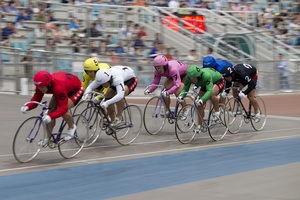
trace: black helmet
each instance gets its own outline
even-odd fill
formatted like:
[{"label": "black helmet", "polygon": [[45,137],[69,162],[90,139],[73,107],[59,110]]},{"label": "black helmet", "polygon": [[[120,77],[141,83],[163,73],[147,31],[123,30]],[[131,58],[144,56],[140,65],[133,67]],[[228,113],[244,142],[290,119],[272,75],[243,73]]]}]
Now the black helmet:
[{"label": "black helmet", "polygon": [[224,77],[232,76],[233,72],[233,68],[231,67],[224,67],[221,72],[221,73],[223,76]]}]

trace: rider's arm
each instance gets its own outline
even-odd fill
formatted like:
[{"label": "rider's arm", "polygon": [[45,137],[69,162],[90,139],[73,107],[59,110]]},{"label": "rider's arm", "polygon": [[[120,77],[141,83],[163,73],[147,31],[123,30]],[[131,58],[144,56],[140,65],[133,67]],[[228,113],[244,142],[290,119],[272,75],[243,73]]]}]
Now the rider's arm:
[{"label": "rider's arm", "polygon": [[167,91],[169,95],[174,93],[180,88],[181,84],[181,79],[179,71],[176,72],[171,75],[172,77],[172,78],[174,85]]},{"label": "rider's arm", "polygon": [[121,83],[117,85],[116,88],[116,95],[112,98],[106,101],[105,102],[109,105],[114,104],[112,103],[117,103],[119,101],[123,98],[124,98],[125,91],[124,84],[125,83]]},{"label": "rider's arm", "polygon": [[201,98],[202,102],[205,102],[210,99],[210,98],[212,94],[214,84],[213,83],[212,77],[208,77],[206,81],[203,82],[206,83],[205,88],[206,88],[206,92],[204,94]]},{"label": "rider's arm", "polygon": [[249,86],[247,88],[243,93],[246,95],[252,91],[254,88],[255,90],[256,84],[255,82],[252,78],[248,83],[247,85]]},{"label": "rider's arm", "polygon": [[[151,85],[158,85],[160,83],[161,75],[155,70],[154,74],[154,78],[150,84]],[[156,86],[150,86],[148,89],[151,93],[158,87]]]},{"label": "rider's arm", "polygon": [[92,84],[89,84],[85,91],[84,95],[89,93],[96,89],[96,88],[100,86],[100,83],[99,85],[98,81],[95,80],[90,83]]},{"label": "rider's arm", "polygon": [[[34,101],[41,102],[42,99],[44,95],[37,87],[33,96],[30,101]],[[37,104],[29,104],[27,105],[29,109],[30,110],[31,110],[37,107],[39,105]]]},{"label": "rider's arm", "polygon": [[226,87],[225,88],[225,92],[228,94],[229,93],[232,86],[232,82],[233,84],[232,80],[231,82],[228,82],[226,79],[225,81]]},{"label": "rider's arm", "polygon": [[186,78],[183,89],[182,90],[180,94],[181,97],[182,95],[183,99],[187,94],[187,92],[189,91],[191,84],[191,80],[190,82],[189,78]]},{"label": "rider's arm", "polygon": [[60,88],[61,89],[55,89],[57,90],[53,91],[53,96],[56,98],[57,102],[58,105],[56,110],[53,112],[49,114],[49,115],[51,119],[55,119],[60,117],[64,115],[64,114],[68,112],[68,98],[69,100],[67,93],[64,89]]},{"label": "rider's arm", "polygon": [[88,73],[87,75],[85,71],[83,74],[82,83],[82,85],[85,91],[86,89],[87,88],[89,84],[91,79],[90,80],[90,76],[88,76]]}]

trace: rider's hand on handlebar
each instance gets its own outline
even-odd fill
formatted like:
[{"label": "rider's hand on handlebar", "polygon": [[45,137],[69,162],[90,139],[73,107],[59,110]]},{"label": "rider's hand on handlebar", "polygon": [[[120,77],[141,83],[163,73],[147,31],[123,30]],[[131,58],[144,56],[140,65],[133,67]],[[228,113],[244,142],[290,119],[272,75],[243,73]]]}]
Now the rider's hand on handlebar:
[{"label": "rider's hand on handlebar", "polygon": [[99,105],[103,108],[106,109],[108,106],[107,102],[103,102]]},{"label": "rider's hand on handlebar", "polygon": [[179,103],[180,102],[183,102],[184,101],[183,97],[179,95],[177,99]]},{"label": "rider's hand on handlebar", "polygon": [[50,123],[51,121],[51,117],[48,115],[44,115],[46,116],[42,116],[44,117],[42,118],[44,123]]},{"label": "rider's hand on handlebar", "polygon": [[225,98],[228,96],[228,92],[227,94],[224,90],[221,94],[222,97]]},{"label": "rider's hand on handlebar", "polygon": [[196,106],[200,106],[203,105],[203,101],[200,99],[195,101]]},{"label": "rider's hand on handlebar", "polygon": [[29,111],[29,107],[27,106],[22,106],[20,110],[23,114],[25,114]]},{"label": "rider's hand on handlebar", "polygon": [[163,97],[165,97],[169,96],[168,92],[167,91],[163,91],[162,93]]},{"label": "rider's hand on handlebar", "polygon": [[100,101],[98,97],[94,97],[92,100],[93,103],[98,104]]},{"label": "rider's hand on handlebar", "polygon": [[147,88],[145,91],[144,89],[144,95],[146,95],[150,94],[150,92]]}]

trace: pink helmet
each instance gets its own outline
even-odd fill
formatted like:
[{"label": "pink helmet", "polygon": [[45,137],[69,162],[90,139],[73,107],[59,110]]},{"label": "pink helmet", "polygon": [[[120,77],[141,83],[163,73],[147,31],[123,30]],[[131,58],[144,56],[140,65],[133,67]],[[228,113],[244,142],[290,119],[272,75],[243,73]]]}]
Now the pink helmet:
[{"label": "pink helmet", "polygon": [[154,67],[161,66],[166,66],[168,63],[168,59],[163,55],[159,55],[155,57],[153,61],[153,63]]},{"label": "pink helmet", "polygon": [[39,86],[46,86],[50,85],[51,81],[53,80],[52,75],[47,71],[43,70],[38,72],[37,72],[34,77],[34,85]]}]

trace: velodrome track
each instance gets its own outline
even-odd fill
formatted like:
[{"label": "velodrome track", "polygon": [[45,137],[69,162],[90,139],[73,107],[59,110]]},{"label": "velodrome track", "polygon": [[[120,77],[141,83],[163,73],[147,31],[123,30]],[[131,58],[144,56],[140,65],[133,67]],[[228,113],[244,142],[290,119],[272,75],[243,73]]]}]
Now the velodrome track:
[{"label": "velodrome track", "polygon": [[[220,200],[226,199],[251,200],[255,199],[264,200],[300,200],[300,186],[300,94],[264,96],[269,116],[264,130],[256,133],[249,124],[243,125],[241,133],[234,135],[228,134],[221,142],[213,142],[208,135],[201,133],[191,144],[183,145],[178,142],[174,133],[174,125],[168,125],[164,127],[163,132],[155,136],[150,136],[144,129],[135,143],[129,146],[120,146],[113,138],[103,134],[99,141],[91,147],[83,150],[76,158],[67,160],[62,158],[56,150],[44,149],[31,163],[19,164],[12,156],[12,140],[19,125],[28,117],[37,112],[33,112],[26,115],[20,114],[20,107],[31,97],[7,94],[0,94],[0,125],[1,129],[0,152],[0,200],[53,199],[75,200],[80,199],[94,200],[105,199],[127,200],[138,199],[155,199],[174,200],[191,199]],[[144,98],[137,97],[128,99],[128,101],[143,106]]]}]

